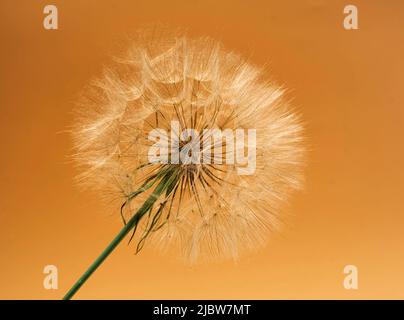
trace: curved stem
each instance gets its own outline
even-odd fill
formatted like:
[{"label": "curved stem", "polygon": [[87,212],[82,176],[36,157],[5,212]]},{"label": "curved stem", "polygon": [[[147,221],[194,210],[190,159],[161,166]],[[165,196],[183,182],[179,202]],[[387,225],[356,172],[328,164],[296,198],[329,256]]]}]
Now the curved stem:
[{"label": "curved stem", "polygon": [[116,247],[125,237],[137,224],[143,216],[151,208],[158,198],[170,184],[175,176],[171,174],[165,176],[159,183],[156,187],[152,194],[148,197],[139,210],[133,216],[106,248],[94,262],[90,266],[71,288],[63,298],[63,300],[70,300],[86,281],[97,269],[102,263]]}]

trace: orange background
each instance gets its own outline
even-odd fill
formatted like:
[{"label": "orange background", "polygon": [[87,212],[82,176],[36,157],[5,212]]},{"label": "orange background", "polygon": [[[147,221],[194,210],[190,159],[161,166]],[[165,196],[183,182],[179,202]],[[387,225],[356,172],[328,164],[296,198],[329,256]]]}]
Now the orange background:
[{"label": "orange background", "polygon": [[[121,228],[119,214],[104,207],[93,195],[81,192],[72,181],[77,172],[68,159],[72,144],[67,129],[73,120],[71,111],[78,93],[120,47],[121,41],[142,25],[160,22],[188,29],[190,36],[208,35],[221,40],[226,47],[251,58],[254,63],[268,65],[275,79],[290,89],[289,95],[304,115],[311,150],[306,174],[307,180],[305,191],[296,195],[287,210],[292,216],[283,232],[274,236],[266,249],[242,259],[238,264],[226,262],[188,267],[174,257],[161,256],[148,247],[135,257],[133,246],[121,245],[78,293],[76,298],[171,299],[194,298],[404,298],[404,231],[403,171],[404,97],[402,77],[404,70],[404,1],[327,1],[323,0],[289,1],[184,1],[116,1],[49,1],[1,0],[0,5],[1,63],[0,128],[0,298],[59,299]],[[359,10],[359,30],[347,31],[342,28],[343,6],[355,3]],[[59,30],[45,30],[42,25],[45,4],[56,4],[59,10]],[[49,264],[57,265],[59,272],[59,290],[43,289],[43,267]],[[359,290],[345,290],[343,268],[350,263],[359,268]]]}]

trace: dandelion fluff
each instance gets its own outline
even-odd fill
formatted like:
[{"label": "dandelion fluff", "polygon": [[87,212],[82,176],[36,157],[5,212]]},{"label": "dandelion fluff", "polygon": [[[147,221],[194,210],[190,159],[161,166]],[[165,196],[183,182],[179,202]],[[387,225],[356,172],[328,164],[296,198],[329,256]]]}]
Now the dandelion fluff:
[{"label": "dandelion fluff", "polygon": [[[195,261],[201,258],[237,258],[244,252],[264,246],[272,232],[278,228],[281,218],[281,209],[291,192],[302,187],[302,166],[304,155],[302,124],[283,97],[284,90],[264,78],[262,70],[252,65],[237,54],[225,50],[220,43],[208,38],[191,39],[180,33],[141,32],[127,52],[115,60],[113,65],[105,69],[103,75],[90,84],[78,109],[77,121],[74,128],[75,158],[81,167],[80,182],[108,198],[118,199],[122,205],[122,216],[126,222],[150,195],[159,181],[170,176],[172,180],[150,209],[142,218],[136,227],[134,235],[138,251],[146,244],[154,244],[165,250],[175,246],[190,260]],[[158,127],[171,133],[171,121],[177,121],[182,128],[205,129],[256,129],[256,167],[253,175],[240,175],[238,169],[243,166],[237,163],[161,164],[148,162],[148,153],[153,142],[148,139],[149,132]]]}]

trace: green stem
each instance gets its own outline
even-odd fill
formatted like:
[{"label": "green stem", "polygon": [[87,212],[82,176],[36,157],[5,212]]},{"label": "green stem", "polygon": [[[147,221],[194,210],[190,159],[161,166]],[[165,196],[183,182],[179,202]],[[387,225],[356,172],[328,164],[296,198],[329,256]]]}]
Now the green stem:
[{"label": "green stem", "polygon": [[63,298],[63,300],[70,300],[86,281],[96,270],[109,255],[125,237],[138,223],[145,213],[147,213],[159,197],[170,184],[175,176],[175,174],[171,174],[165,176],[159,183],[156,187],[152,194],[148,197],[140,209],[138,210],[107,247],[100,255],[90,266],[72,287]]}]

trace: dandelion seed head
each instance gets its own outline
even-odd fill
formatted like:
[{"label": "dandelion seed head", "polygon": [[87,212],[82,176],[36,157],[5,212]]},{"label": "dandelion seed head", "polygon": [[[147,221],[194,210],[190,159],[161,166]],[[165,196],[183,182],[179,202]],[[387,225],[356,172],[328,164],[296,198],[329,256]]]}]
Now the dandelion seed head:
[{"label": "dandelion seed head", "polygon": [[[165,250],[176,246],[188,260],[228,258],[237,259],[241,254],[264,246],[272,232],[278,229],[281,219],[283,206],[293,191],[301,188],[303,180],[302,167],[304,160],[303,128],[299,117],[284,99],[284,90],[265,78],[263,71],[236,54],[225,50],[220,43],[209,38],[191,39],[180,33],[154,31],[141,31],[129,50],[116,59],[113,65],[106,68],[101,77],[91,82],[78,108],[77,119],[74,129],[75,158],[82,169],[78,179],[80,183],[102,194],[107,198],[116,199],[122,204],[122,214],[125,220],[129,219],[153,191],[147,184],[163,170],[174,170],[176,179],[154,204],[153,209],[141,219],[135,235],[139,244],[151,243]],[[192,128],[201,132],[205,129],[256,129],[256,167],[253,175],[240,175],[238,170],[242,165],[235,163],[187,163],[169,164],[149,163],[148,152],[153,143],[147,138],[151,130],[161,128],[170,133],[172,121],[177,121],[182,128]],[[173,157],[170,149],[166,149],[167,155]]]}]

